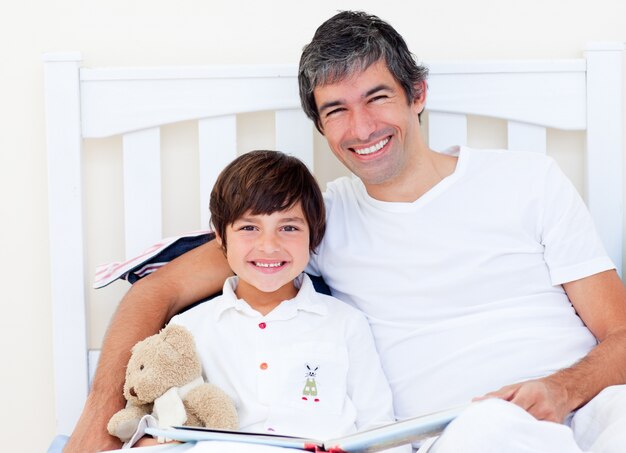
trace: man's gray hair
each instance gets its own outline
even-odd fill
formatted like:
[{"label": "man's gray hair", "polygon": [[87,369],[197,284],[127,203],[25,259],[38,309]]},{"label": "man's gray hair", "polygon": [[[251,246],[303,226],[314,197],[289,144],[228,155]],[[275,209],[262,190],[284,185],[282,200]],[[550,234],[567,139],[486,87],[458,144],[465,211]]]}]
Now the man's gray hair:
[{"label": "man's gray hair", "polygon": [[324,22],[316,31],[311,42],[304,47],[300,61],[298,76],[300,97],[303,110],[321,132],[320,118],[313,94],[315,87],[338,82],[353,74],[361,72],[377,61],[384,60],[390,72],[403,88],[409,103],[422,95],[421,82],[427,80],[428,70],[425,66],[418,65],[401,35],[390,25],[376,16],[356,11],[343,11]]}]

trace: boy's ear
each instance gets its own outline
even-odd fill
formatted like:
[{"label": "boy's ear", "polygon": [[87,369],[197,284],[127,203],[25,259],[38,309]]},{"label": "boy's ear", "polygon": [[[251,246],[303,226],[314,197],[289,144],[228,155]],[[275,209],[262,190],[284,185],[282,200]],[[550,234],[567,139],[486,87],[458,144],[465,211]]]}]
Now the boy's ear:
[{"label": "boy's ear", "polygon": [[225,256],[227,256],[227,253],[226,246],[221,236],[216,232],[215,233],[215,241],[220,249],[224,255]]}]

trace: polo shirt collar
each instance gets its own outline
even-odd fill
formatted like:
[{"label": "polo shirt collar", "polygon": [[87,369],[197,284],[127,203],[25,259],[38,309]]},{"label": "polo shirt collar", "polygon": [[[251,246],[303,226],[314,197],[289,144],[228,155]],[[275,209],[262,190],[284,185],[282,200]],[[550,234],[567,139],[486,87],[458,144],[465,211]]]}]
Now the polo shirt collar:
[{"label": "polo shirt collar", "polygon": [[[283,301],[273,310],[264,317],[269,320],[282,320],[291,318],[295,316],[299,310],[321,315],[327,315],[327,306],[318,296],[310,279],[304,272],[295,278],[295,285],[299,290],[297,295],[292,299]],[[229,310],[235,310],[245,315],[252,317],[263,317],[260,313],[250,307],[246,301],[242,299],[238,299],[235,292],[238,282],[238,277],[234,276],[227,279],[224,284],[222,297],[220,297],[215,301],[216,305],[214,313],[216,319],[219,319],[223,313]]]}]

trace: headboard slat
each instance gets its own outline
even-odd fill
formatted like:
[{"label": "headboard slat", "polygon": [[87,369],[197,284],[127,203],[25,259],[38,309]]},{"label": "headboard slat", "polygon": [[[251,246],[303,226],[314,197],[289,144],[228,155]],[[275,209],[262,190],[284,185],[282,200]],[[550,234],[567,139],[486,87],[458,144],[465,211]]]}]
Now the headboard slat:
[{"label": "headboard slat", "polygon": [[82,141],[80,123],[79,53],[58,55],[50,54],[44,56],[45,65],[46,139],[48,158],[48,183],[52,312],[53,320],[53,357],[55,366],[54,377],[56,404],[56,421],[59,432],[70,433],[81,412],[88,391],[87,384],[88,371],[86,346],[87,342],[85,295],[85,263],[82,198]]},{"label": "headboard slat", "polygon": [[207,228],[209,224],[209,212],[208,208],[211,191],[219,173],[237,154],[237,123],[235,114],[198,120],[199,173],[200,177],[200,216],[202,228]]},{"label": "headboard slat", "polygon": [[428,115],[428,119],[429,129],[428,134],[429,145],[433,150],[440,151],[444,151],[448,148],[454,145],[467,145],[467,117],[463,114],[432,111]]},{"label": "headboard slat", "polygon": [[152,128],[141,131],[124,134],[123,139],[124,173],[124,202],[125,224],[125,252],[127,258],[135,256],[162,238],[162,213],[160,147],[160,128]]},{"label": "headboard slat", "polygon": [[545,154],[547,150],[546,133],[546,128],[526,123],[522,123],[514,121],[509,121],[507,125],[508,135],[508,149],[518,151],[530,151]]},{"label": "headboard slat", "polygon": [[313,150],[313,125],[300,108],[296,109],[280,110],[275,112],[276,145],[276,149],[280,150],[298,157],[308,166],[311,171],[314,171]]},{"label": "headboard slat", "polygon": [[[586,50],[587,70],[587,143],[586,178],[587,204],[606,249],[621,275],[622,263],[623,233],[623,188],[622,184],[623,158],[622,127],[623,123],[622,96],[623,71],[622,66],[624,45],[621,43],[594,44]],[[596,154],[591,156],[590,149]]]}]

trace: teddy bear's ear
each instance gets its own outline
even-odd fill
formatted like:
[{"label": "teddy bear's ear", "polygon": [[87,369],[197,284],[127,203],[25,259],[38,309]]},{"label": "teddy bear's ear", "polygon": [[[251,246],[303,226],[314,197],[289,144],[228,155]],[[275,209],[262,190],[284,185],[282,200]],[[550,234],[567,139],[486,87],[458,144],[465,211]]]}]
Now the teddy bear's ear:
[{"label": "teddy bear's ear", "polygon": [[172,347],[184,356],[191,356],[196,354],[195,349],[195,342],[193,337],[189,330],[182,326],[175,324],[168,324],[161,332],[162,340],[172,345]]}]

